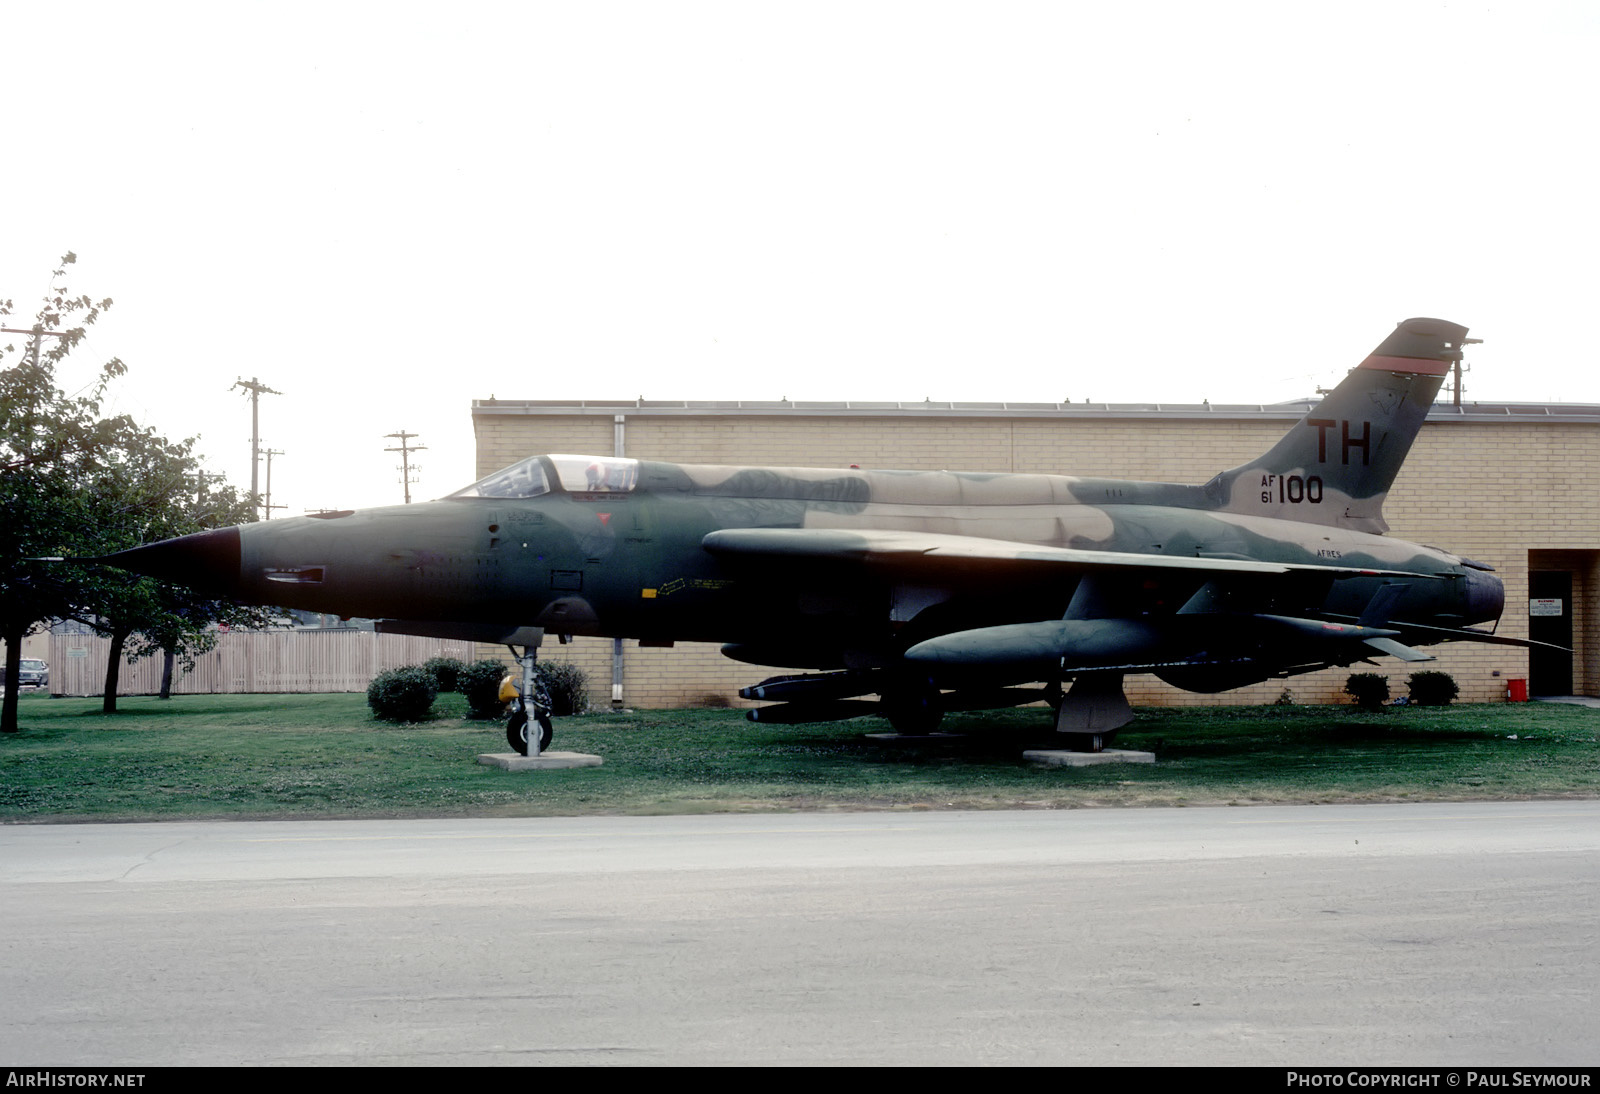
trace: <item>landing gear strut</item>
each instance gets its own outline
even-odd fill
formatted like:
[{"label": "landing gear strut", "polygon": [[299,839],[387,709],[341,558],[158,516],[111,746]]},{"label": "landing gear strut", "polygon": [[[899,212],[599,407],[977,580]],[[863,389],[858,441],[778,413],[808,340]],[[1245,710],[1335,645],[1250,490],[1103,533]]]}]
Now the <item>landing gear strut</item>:
[{"label": "landing gear strut", "polygon": [[912,677],[899,682],[883,695],[882,702],[885,715],[896,732],[903,735],[921,736],[936,732],[945,714],[939,690],[927,679]]},{"label": "landing gear strut", "polygon": [[[518,754],[537,756],[547,749],[553,737],[553,725],[551,717],[551,703],[548,690],[536,667],[539,646],[537,642],[520,647],[508,646],[521,668],[521,681],[517,696],[510,700],[506,731],[507,742]],[[537,736],[530,735],[528,726],[530,719],[538,726]]]}]

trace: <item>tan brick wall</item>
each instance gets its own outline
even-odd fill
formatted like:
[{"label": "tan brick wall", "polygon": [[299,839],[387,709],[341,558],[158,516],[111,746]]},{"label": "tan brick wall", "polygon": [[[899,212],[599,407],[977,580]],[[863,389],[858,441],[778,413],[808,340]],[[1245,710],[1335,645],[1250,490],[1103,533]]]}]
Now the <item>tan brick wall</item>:
[{"label": "tan brick wall", "polygon": [[[872,417],[791,415],[687,416],[626,409],[626,455],[677,462],[1065,473],[1158,481],[1199,482],[1264,452],[1290,428],[1290,421],[1144,418],[901,416]],[[1494,565],[1506,586],[1507,602],[1499,633],[1526,638],[1528,551],[1600,551],[1600,497],[1582,471],[1600,465],[1600,426],[1587,423],[1431,422],[1425,426],[1385,506],[1393,536],[1443,548]],[[714,646],[686,644],[670,649],[643,649],[625,642],[625,701],[641,707],[700,705],[719,695],[742,707],[733,692],[771,673],[723,659]],[[612,412],[583,415],[483,414],[476,415],[480,475],[540,452],[612,453]],[[1389,676],[1394,694],[1403,694],[1405,677],[1417,669],[1448,671],[1457,679],[1464,702],[1503,699],[1508,678],[1527,676],[1527,655],[1519,648],[1460,643],[1429,648],[1439,660],[1410,667],[1386,658],[1371,669]],[[1286,687],[1297,702],[1341,701],[1346,668],[1265,683],[1217,695],[1191,695],[1142,675],[1128,680],[1133,703],[1206,705],[1273,702]],[[1593,555],[1583,555],[1576,569],[1575,688],[1600,695],[1600,613],[1593,608],[1600,586]],[[548,646],[544,654],[579,660],[590,673],[597,702],[610,698],[610,640],[576,638],[570,647]]]}]

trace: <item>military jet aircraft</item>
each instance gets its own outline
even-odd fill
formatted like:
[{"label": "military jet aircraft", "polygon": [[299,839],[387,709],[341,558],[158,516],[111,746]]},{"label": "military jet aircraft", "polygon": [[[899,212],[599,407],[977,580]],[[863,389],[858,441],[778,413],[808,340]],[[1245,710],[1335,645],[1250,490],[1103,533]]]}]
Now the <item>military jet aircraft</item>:
[{"label": "military jet aircraft", "polygon": [[[507,643],[522,650],[538,749],[548,742],[549,720],[538,699],[531,652],[544,632],[630,638],[652,645],[717,641],[731,659],[791,670],[741,691],[742,697],[771,703],[748,712],[754,720],[799,723],[880,713],[900,732],[929,732],[946,713],[1049,700],[1067,744],[1095,750],[1133,715],[1122,690],[1126,673],[1151,673],[1180,688],[1208,693],[1384,655],[1411,661],[1431,659],[1415,647],[1455,640],[1527,644],[1472,627],[1499,620],[1504,589],[1485,564],[1384,536],[1383,501],[1468,331],[1453,322],[1407,319],[1265,455],[1196,485],[1022,474],[706,466],[575,455],[535,455],[431,503],[328,513],[210,531],[124,551],[107,560],[123,568],[209,588],[246,602],[381,619],[379,629]],[[507,730],[514,747],[528,750],[525,714]]]}]

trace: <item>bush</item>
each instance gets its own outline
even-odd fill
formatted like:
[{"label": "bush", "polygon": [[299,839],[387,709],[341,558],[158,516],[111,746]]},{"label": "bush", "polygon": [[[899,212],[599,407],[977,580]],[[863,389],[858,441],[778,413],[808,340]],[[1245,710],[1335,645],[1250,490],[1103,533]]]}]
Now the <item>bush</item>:
[{"label": "bush", "polygon": [[1387,677],[1373,673],[1357,673],[1350,675],[1347,679],[1344,690],[1352,696],[1358,706],[1368,710],[1377,710],[1391,697]]},{"label": "bush", "polygon": [[449,657],[434,657],[424,662],[422,668],[433,676],[436,682],[437,691],[441,693],[458,691],[458,675],[466,666],[461,660]]},{"label": "bush", "polygon": [[537,666],[549,693],[552,714],[559,716],[586,713],[589,704],[588,674],[577,666],[568,662],[540,661]]},{"label": "bush", "polygon": [[1453,678],[1447,673],[1440,671],[1425,671],[1411,674],[1407,681],[1411,703],[1426,706],[1448,706],[1459,694],[1459,689]]},{"label": "bush", "polygon": [[464,666],[457,674],[457,689],[466,699],[469,709],[469,717],[480,719],[498,718],[503,713],[503,705],[498,696],[500,682],[508,670],[508,666],[499,661],[486,659],[473,662]]},{"label": "bush", "polygon": [[375,718],[391,722],[420,722],[428,719],[437,691],[433,675],[420,667],[409,666],[385,671],[373,678],[367,690],[367,699]]}]

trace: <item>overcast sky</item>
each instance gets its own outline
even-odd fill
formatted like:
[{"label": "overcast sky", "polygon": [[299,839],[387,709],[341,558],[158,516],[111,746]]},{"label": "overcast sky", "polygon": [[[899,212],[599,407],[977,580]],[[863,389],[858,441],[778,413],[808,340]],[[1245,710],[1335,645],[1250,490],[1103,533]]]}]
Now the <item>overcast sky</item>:
[{"label": "overcast sky", "polygon": [[1587,329],[1600,298],[1596,267],[1600,6],[1593,3],[670,3],[143,3],[6,4],[0,82],[0,291],[28,318],[60,253],[77,252],[72,288],[116,300],[64,382],[117,355],[131,367],[112,405],[175,437],[199,433],[209,467],[249,486],[249,402],[231,384],[255,376],[284,394],[262,400],[262,437],[275,449],[273,493],[288,513],[400,501],[391,431],[420,433],[421,497],[443,495],[474,478],[470,399],[633,398],[1274,402],[1336,380],[1406,316],[1437,315],[1473,328],[1467,399],[1600,402],[1600,371]]}]

